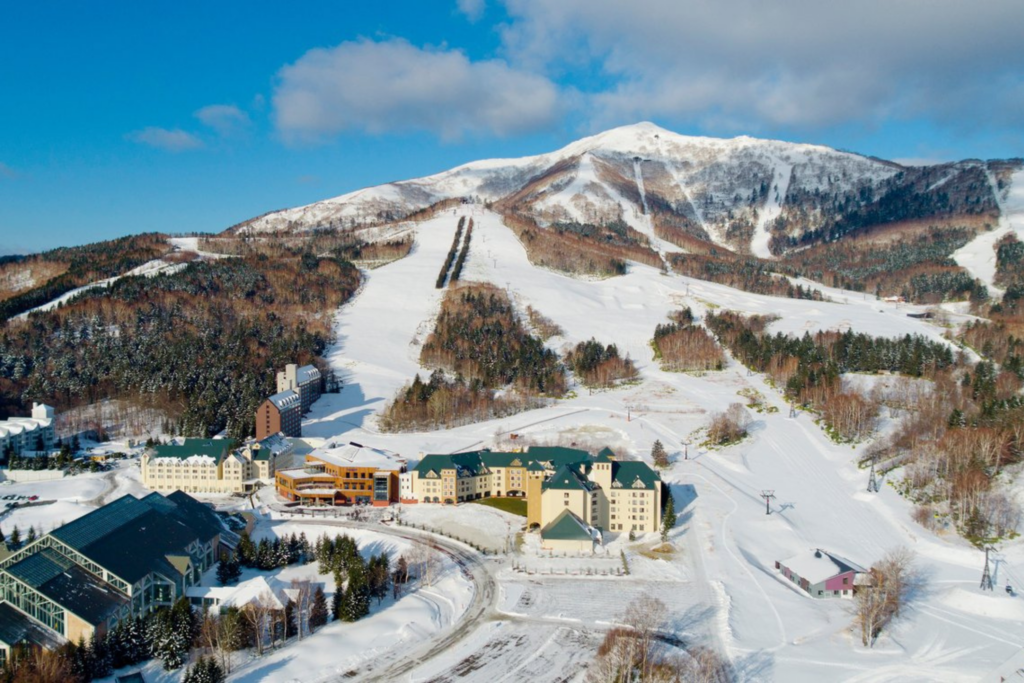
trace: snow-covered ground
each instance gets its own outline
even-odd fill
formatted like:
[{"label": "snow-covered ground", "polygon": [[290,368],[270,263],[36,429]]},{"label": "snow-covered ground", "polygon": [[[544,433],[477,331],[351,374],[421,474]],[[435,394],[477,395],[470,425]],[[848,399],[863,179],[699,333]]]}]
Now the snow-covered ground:
[{"label": "snow-covered ground", "polygon": [[1012,173],[1010,186],[1002,193],[998,191],[994,180],[990,174],[989,179],[1000,210],[999,225],[992,231],[984,232],[952,254],[953,260],[987,285],[992,292],[1001,294],[1002,290],[993,284],[996,271],[996,248],[1000,240],[1010,234],[1015,234],[1018,240],[1024,241],[1024,169]]},{"label": "snow-covered ground", "polygon": [[[463,279],[488,281],[509,290],[521,311],[528,304],[563,327],[564,334],[547,342],[556,349],[593,337],[628,352],[642,371],[642,383],[593,393],[578,387],[576,396],[512,417],[432,433],[380,434],[374,416],[418,370],[419,347],[431,328],[442,294],[432,287],[456,226],[458,212],[416,226],[416,247],[408,258],[372,271],[358,296],[337,314],[338,341],[329,358],[345,382],[342,393],[318,401],[303,428],[312,434],[339,435],[415,457],[421,452],[449,452],[488,445],[514,431],[522,442],[608,443],[621,454],[645,457],[657,437],[676,459],[663,476],[672,485],[681,520],[672,540],[679,550],[669,560],[643,558],[642,548],[627,550],[632,562],[669,562],[671,571],[632,575],[626,586],[658,595],[689,595],[687,606],[666,600],[690,641],[717,644],[730,657],[740,680],[953,681],[977,679],[1018,651],[1024,616],[1015,599],[1002,593],[980,595],[977,587],[984,555],[957,537],[938,537],[910,521],[910,505],[886,485],[876,494],[866,493],[867,474],[855,466],[863,446],[835,445],[803,414],[793,420],[776,390],[732,362],[723,372],[697,375],[662,372],[652,360],[648,343],[656,325],[681,306],[691,306],[699,316],[716,307],[781,316],[771,329],[794,334],[823,329],[851,329],[881,336],[919,334],[941,341],[944,327],[905,315],[915,307],[889,305],[853,292],[827,289],[832,302],[801,301],[756,295],[635,265],[625,277],[586,282],[532,266],[515,237],[493,214],[467,206],[477,225]],[[565,565],[567,576],[500,571],[505,617],[477,630],[449,654],[414,671],[414,678],[454,679],[460,671],[474,680],[516,680],[543,663],[541,680],[573,680],[578,663],[591,657],[601,629],[586,601],[608,601],[604,612],[613,620],[624,605],[611,599],[613,591],[589,587]],[[851,628],[851,602],[813,600],[797,591],[774,570],[774,562],[821,546],[868,567],[899,544],[912,548],[928,585],[873,649],[863,649]],[[726,409],[748,387],[760,391],[779,413],[753,413],[752,437],[735,447],[705,453],[691,443],[710,413]],[[1013,541],[1001,548],[996,584],[1024,579],[1022,543]],[[537,599],[566,605],[533,617],[515,606],[530,586],[540,586]],[[760,492],[774,489],[773,514],[766,515]],[[576,591],[579,601],[555,596],[558,590]],[[543,559],[526,548],[522,563]],[[428,520],[434,506],[424,506],[415,513]],[[688,440],[690,460],[680,456]]]},{"label": "snow-covered ground", "polygon": [[[800,301],[756,295],[635,265],[623,277],[586,282],[532,266],[517,239],[494,215],[470,206],[415,226],[416,244],[408,257],[369,272],[359,294],[336,314],[337,342],[327,357],[344,381],[343,392],[316,401],[303,427],[306,436],[347,438],[407,455],[485,447],[517,433],[517,443],[575,443],[589,447],[608,445],[622,456],[646,457],[655,438],[663,442],[675,461],[662,477],[671,485],[680,521],[670,539],[676,552],[660,555],[649,552],[658,539],[610,538],[607,551],[596,557],[549,557],[528,536],[522,554],[484,560],[500,586],[494,611],[442,654],[424,659],[400,680],[579,681],[603,634],[638,596],[647,592],[665,601],[671,626],[686,643],[707,643],[727,654],[740,681],[960,681],[977,679],[1019,652],[1024,623],[1021,598],[978,592],[983,555],[958,537],[935,535],[910,521],[911,506],[885,484],[877,495],[866,492],[867,475],[855,463],[865,446],[835,445],[804,414],[789,419],[786,405],[764,379],[731,362],[724,371],[702,375],[663,372],[652,359],[649,343],[655,326],[680,307],[689,305],[699,317],[715,307],[781,316],[772,329],[795,334],[822,329],[848,329],[889,337],[914,332],[939,341],[945,328],[905,315],[911,309],[823,287],[831,302]],[[582,388],[545,408],[459,428],[426,433],[380,434],[375,415],[418,370],[419,347],[430,332],[443,292],[433,287],[461,214],[473,216],[476,225],[463,279],[488,281],[509,291],[521,311],[528,304],[563,327],[564,334],[547,341],[556,350],[592,337],[628,352],[641,370],[642,382],[593,393]],[[469,595],[466,584],[451,585],[435,597],[410,595],[358,625],[333,625],[305,642],[277,651],[237,671],[238,680],[302,681],[338,678],[370,657],[388,657],[443,633],[455,623]],[[808,598],[779,576],[773,562],[822,547],[867,567],[899,544],[912,548],[926,583],[899,620],[870,651],[862,647],[851,627],[851,602]],[[66,506],[33,521],[47,529],[64,516],[124,492],[142,490],[130,462],[111,475],[0,487],[0,491],[24,491]],[[521,519],[473,504],[454,509],[426,505],[402,507],[405,522],[442,527],[476,542],[493,537],[493,548],[515,532]],[[705,451],[694,445],[710,414],[725,409],[751,387],[779,412],[752,413],[751,438],[728,449]],[[994,572],[997,585],[1024,579],[1024,544],[1016,540],[1000,547]],[[630,576],[611,575],[620,549],[627,555]],[[273,531],[313,526],[291,520],[274,522]],[[766,515],[761,490],[773,490],[772,515]],[[399,541],[366,537],[362,541],[385,549]],[[242,507],[248,501],[225,498],[217,503]],[[850,382],[873,385],[875,379],[855,377]],[[155,680],[171,680],[154,668]]]},{"label": "snow-covered ground", "polygon": [[161,273],[170,274],[182,269],[188,264],[167,262],[161,259],[155,259],[128,271],[121,275],[108,278],[76,288],[46,303],[25,312],[15,317],[22,320],[31,313],[51,310],[69,301],[83,292],[96,288],[107,288],[123,277],[140,275],[151,277]]}]

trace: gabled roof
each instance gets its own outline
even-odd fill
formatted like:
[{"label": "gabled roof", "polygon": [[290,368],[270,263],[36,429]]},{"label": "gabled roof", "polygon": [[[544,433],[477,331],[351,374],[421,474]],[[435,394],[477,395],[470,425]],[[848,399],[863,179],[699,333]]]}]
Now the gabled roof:
[{"label": "gabled roof", "polygon": [[863,573],[868,571],[859,566],[821,549],[816,549],[795,556],[780,562],[780,564],[811,584],[816,584],[831,578],[837,575],[852,571],[856,573]]},{"label": "gabled roof", "polygon": [[259,460],[268,460],[273,456],[277,456],[290,450],[293,449],[293,444],[283,434],[279,433],[268,436],[252,445],[260,447],[254,451],[254,459]]},{"label": "gabled roof", "polygon": [[203,456],[211,458],[219,463],[235,448],[236,441],[228,439],[210,439],[186,438],[182,444],[159,445],[154,447],[154,457],[161,458],[173,458],[184,460],[194,456]]},{"label": "gabled roof", "polygon": [[38,624],[17,609],[6,603],[0,603],[0,641],[10,647],[20,643],[26,643],[39,646],[45,649],[54,650],[60,646],[62,639],[47,629]]},{"label": "gabled roof", "polygon": [[480,452],[467,452],[458,454],[444,455],[426,455],[417,465],[414,469],[418,474],[420,478],[424,478],[432,471],[440,475],[441,471],[447,469],[455,469],[458,476],[473,476],[486,473],[487,468],[482,459]]},{"label": "gabled roof", "polygon": [[213,510],[179,490],[165,497],[154,492],[142,500],[126,495],[103,507],[53,531],[51,535],[102,567],[132,584],[152,571],[158,571],[171,577],[175,568],[166,560],[167,555],[183,554],[188,545],[195,541],[206,542],[224,530]]},{"label": "gabled roof", "polygon": [[128,602],[128,597],[77,565],[52,548],[45,548],[8,568],[7,572],[91,624],[101,623],[119,608]]},{"label": "gabled roof", "polygon": [[605,446],[595,457],[593,461],[596,463],[601,463],[614,462],[616,458],[615,453],[609,448]]},{"label": "gabled roof", "polygon": [[530,459],[525,453],[489,451],[484,451],[480,453],[481,460],[489,467],[493,468],[498,467],[502,468],[513,467],[526,467]]},{"label": "gabled roof", "polygon": [[590,461],[591,457],[587,451],[579,449],[556,446],[530,446],[527,451],[527,459],[547,464],[550,469],[558,469],[560,466],[579,462]]},{"label": "gabled roof", "polygon": [[638,461],[612,461],[612,486],[616,488],[626,488],[652,490],[659,486],[661,481],[659,474],[645,463]]},{"label": "gabled roof", "polygon": [[584,478],[569,466],[562,466],[550,477],[542,484],[542,491],[551,490],[574,490],[589,491],[593,490],[595,484]]},{"label": "gabled roof", "polygon": [[541,536],[546,540],[567,540],[590,541],[593,537],[590,528],[577,516],[569,510],[563,510],[552,522],[542,529]]}]

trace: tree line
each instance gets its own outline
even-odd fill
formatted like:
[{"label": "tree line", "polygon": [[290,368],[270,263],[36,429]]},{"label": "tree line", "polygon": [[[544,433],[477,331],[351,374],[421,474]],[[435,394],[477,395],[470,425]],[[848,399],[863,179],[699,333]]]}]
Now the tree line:
[{"label": "tree line", "polygon": [[652,344],[655,359],[660,361],[662,369],[675,372],[721,370],[724,363],[724,354],[712,336],[702,327],[696,324],[691,309],[687,307],[670,315],[670,322],[658,325],[655,330]]},{"label": "tree line", "polygon": [[9,323],[0,333],[0,400],[13,411],[31,399],[47,401],[61,411],[105,399],[124,399],[164,411],[166,432],[194,436],[209,436],[226,429],[231,436],[244,437],[253,433],[255,409],[274,390],[275,371],[289,362],[324,364],[318,358],[332,338],[331,318],[322,314],[349,299],[359,285],[359,273],[349,261],[303,253],[301,257],[272,259],[259,255],[190,263],[178,273],[122,278],[107,289],[87,291],[68,304],[19,324]]},{"label": "tree line", "polygon": [[[411,383],[403,387],[382,413],[381,424],[384,429],[395,431],[413,428],[431,428],[441,425],[450,426],[514,413],[537,404],[541,396],[561,396],[565,391],[564,368],[555,352],[545,348],[541,340],[528,332],[504,291],[489,284],[466,283],[447,291],[433,331],[424,343],[420,358],[422,365],[435,368],[426,383],[417,375]],[[508,389],[500,396],[495,391]]]},{"label": "tree line", "polygon": [[7,276],[12,272],[44,271],[55,275],[29,289],[0,301],[0,323],[24,312],[49,302],[78,287],[121,274],[165,255],[171,251],[164,234],[146,233],[76,247],[60,248],[19,259],[0,266],[0,275]]},{"label": "tree line", "polygon": [[622,380],[635,379],[639,373],[629,356],[620,356],[616,344],[603,345],[595,339],[578,343],[566,357],[566,362],[580,381],[587,386],[598,388],[607,388]]},{"label": "tree line", "polygon": [[445,285],[448,275],[455,260],[466,220],[466,216],[461,216],[458,222],[457,229],[453,241],[437,279],[436,284],[436,289],[442,289]]}]

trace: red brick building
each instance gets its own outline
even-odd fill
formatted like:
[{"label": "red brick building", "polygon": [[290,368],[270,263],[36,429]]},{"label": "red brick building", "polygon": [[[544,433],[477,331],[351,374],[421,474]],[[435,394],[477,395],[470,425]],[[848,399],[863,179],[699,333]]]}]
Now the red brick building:
[{"label": "red brick building", "polygon": [[295,437],[301,437],[301,398],[295,391],[289,390],[271,396],[262,403],[256,413],[256,440],[262,440],[280,432],[286,436]]}]

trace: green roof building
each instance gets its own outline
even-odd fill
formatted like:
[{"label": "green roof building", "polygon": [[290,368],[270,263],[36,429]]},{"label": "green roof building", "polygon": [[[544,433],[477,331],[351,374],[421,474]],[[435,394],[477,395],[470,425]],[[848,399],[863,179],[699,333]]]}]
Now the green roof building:
[{"label": "green roof building", "polygon": [[0,560],[0,657],[13,645],[5,634],[24,633],[33,643],[40,640],[38,634],[43,633],[56,642],[87,640],[96,632],[104,633],[122,619],[172,604],[218,560],[222,552],[231,552],[239,537],[224,528],[214,510],[183,493],[177,491],[165,497],[155,492],[141,499],[126,495],[101,508],[60,527]]}]

